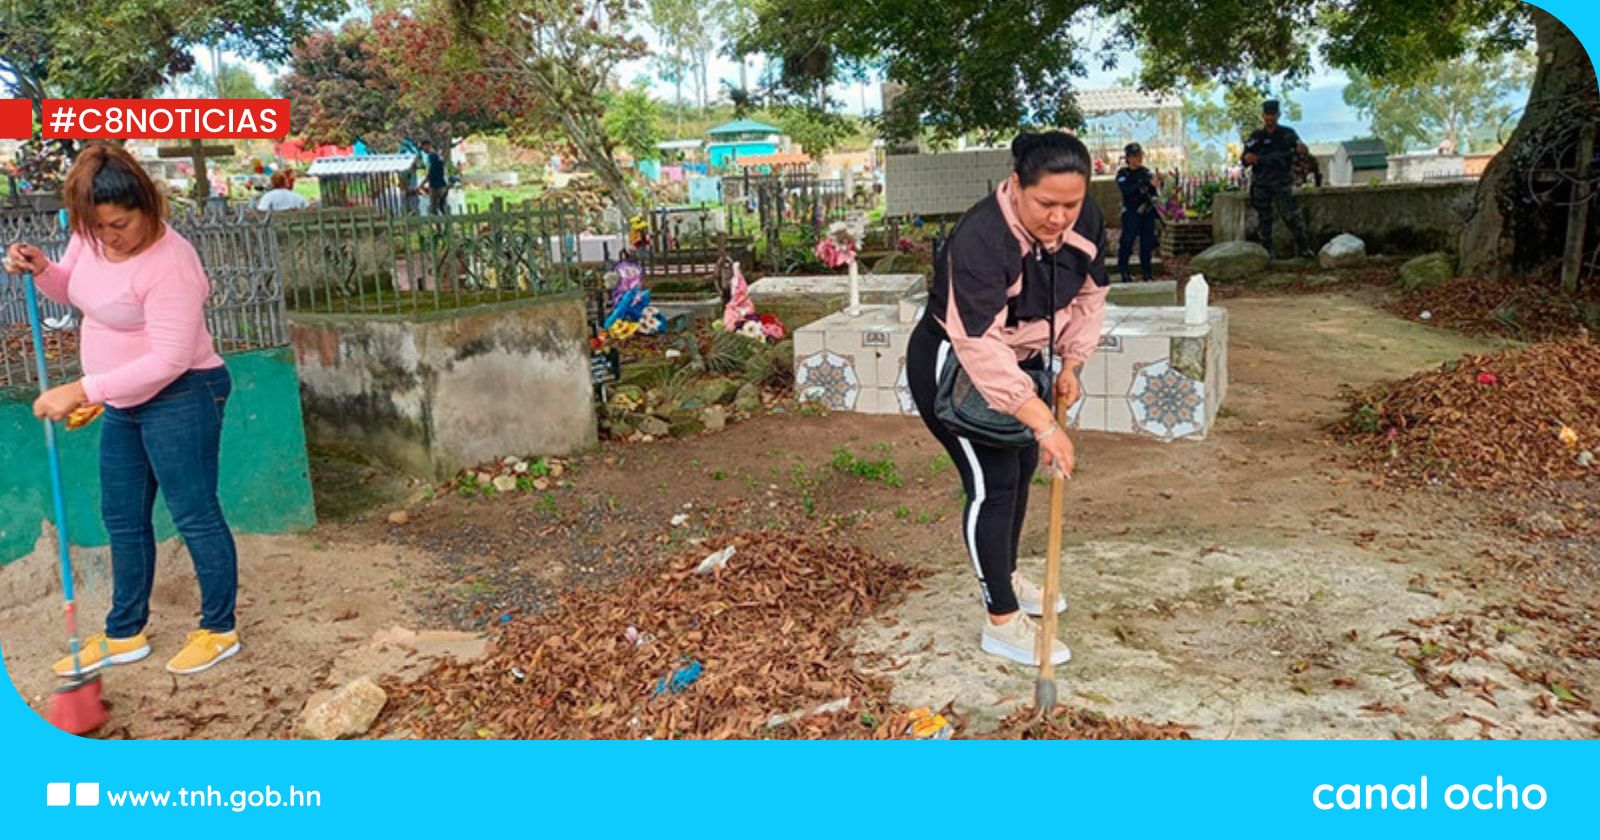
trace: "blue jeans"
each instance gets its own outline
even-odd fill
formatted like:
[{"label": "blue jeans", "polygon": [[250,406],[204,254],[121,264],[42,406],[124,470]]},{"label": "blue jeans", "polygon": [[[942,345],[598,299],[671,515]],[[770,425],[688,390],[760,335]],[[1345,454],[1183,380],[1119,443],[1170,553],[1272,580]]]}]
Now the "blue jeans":
[{"label": "blue jeans", "polygon": [[231,391],[231,378],[225,367],[187,371],[145,403],[128,409],[106,407],[100,445],[102,517],[110,539],[113,571],[113,603],[106,621],[106,633],[113,638],[129,638],[146,628],[155,570],[156,548],[151,516],[158,487],[192,558],[201,591],[201,629],[224,633],[234,631],[237,582],[237,552],[218,499],[219,455],[224,406]]}]

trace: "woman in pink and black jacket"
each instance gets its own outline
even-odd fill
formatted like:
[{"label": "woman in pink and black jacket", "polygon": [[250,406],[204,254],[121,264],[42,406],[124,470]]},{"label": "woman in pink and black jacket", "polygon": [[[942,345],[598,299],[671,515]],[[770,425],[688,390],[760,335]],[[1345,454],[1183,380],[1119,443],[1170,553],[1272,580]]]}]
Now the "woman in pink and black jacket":
[{"label": "woman in pink and black jacket", "polygon": [[[961,527],[989,615],[981,636],[982,650],[1023,664],[1036,664],[1037,623],[1029,617],[1042,613],[1042,588],[1016,573],[1016,559],[1032,474],[1040,460],[1063,475],[1070,475],[1074,464],[1074,446],[1025,369],[1042,370],[1052,309],[1055,323],[1054,349],[1063,366],[1055,381],[1056,399],[1073,405],[1082,393],[1077,373],[1098,345],[1109,281],[1103,254],[1105,223],[1101,211],[1087,195],[1091,159],[1082,141],[1062,132],[1020,135],[1013,143],[1014,172],[999,188],[967,211],[936,258],[927,311],[910,339],[907,362],[909,386],[921,417],[958,466],[967,500]],[[995,448],[954,434],[934,413],[937,373],[953,352],[991,408],[1014,416],[1032,430],[1037,443],[1018,449]],[[1071,658],[1066,645],[1052,639],[1051,657],[1057,665]]]}]

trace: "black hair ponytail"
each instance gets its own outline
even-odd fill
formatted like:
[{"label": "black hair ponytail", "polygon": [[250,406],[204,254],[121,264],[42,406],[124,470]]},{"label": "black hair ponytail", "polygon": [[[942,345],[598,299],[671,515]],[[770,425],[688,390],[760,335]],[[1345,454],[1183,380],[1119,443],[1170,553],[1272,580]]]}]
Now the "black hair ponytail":
[{"label": "black hair ponytail", "polygon": [[1040,133],[1027,132],[1017,135],[1011,146],[1015,171],[1022,187],[1033,187],[1047,174],[1074,173],[1089,177],[1091,172],[1090,155],[1085,145],[1077,138],[1060,130]]}]

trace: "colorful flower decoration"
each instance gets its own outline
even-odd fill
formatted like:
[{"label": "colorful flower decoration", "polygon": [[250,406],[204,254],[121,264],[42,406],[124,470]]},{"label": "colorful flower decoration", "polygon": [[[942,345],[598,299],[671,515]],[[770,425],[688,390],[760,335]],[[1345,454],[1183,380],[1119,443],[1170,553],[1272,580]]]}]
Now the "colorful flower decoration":
[{"label": "colorful flower decoration", "polygon": [[814,250],[815,256],[830,268],[836,269],[847,266],[855,261],[857,245],[849,227],[842,223],[836,223],[830,227],[828,235],[819,240]]},{"label": "colorful flower decoration", "polygon": [[656,335],[665,331],[665,321],[654,307],[646,307],[639,320],[640,333],[644,335]]}]

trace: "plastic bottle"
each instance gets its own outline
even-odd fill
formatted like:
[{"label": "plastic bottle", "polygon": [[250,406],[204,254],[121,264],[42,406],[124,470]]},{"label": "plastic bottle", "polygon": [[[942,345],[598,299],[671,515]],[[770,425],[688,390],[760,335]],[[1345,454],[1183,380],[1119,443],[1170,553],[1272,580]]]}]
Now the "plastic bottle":
[{"label": "plastic bottle", "polygon": [[1209,285],[1202,274],[1194,274],[1190,278],[1185,288],[1185,324],[1203,324],[1208,323]]}]

